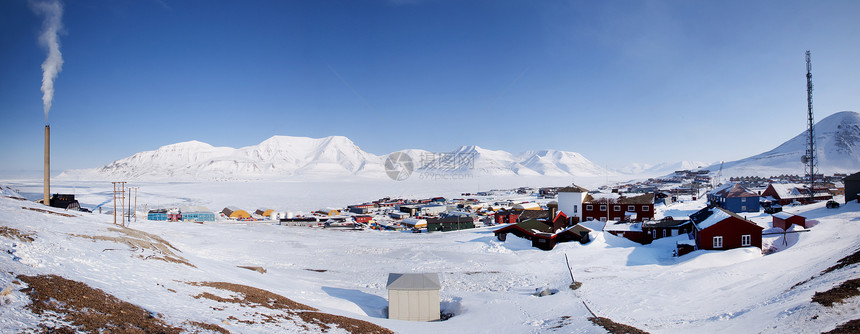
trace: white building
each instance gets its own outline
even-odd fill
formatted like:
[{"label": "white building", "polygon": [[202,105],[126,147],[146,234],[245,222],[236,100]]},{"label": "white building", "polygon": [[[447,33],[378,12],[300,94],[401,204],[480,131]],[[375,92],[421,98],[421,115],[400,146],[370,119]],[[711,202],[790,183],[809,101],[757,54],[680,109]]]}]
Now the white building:
[{"label": "white building", "polygon": [[413,321],[429,321],[440,320],[440,294],[441,284],[437,273],[422,273],[410,274],[390,273],[388,279],[387,287],[389,296],[389,319],[395,319]]},{"label": "white building", "polygon": [[585,198],[588,194],[588,190],[584,188],[574,185],[565,187],[558,190],[557,200],[558,204],[558,210],[563,213],[569,218],[576,217],[582,222],[583,212],[582,204]]}]

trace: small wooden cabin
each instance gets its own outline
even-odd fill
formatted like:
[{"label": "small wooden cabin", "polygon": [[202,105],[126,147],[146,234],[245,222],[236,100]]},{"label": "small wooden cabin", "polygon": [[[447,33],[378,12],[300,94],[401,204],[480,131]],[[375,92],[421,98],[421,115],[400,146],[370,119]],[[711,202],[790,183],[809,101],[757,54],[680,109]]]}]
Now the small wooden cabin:
[{"label": "small wooden cabin", "polygon": [[793,224],[795,224],[806,228],[806,218],[802,216],[792,214],[785,212],[779,212],[772,215],[773,222],[773,226],[786,230]]}]

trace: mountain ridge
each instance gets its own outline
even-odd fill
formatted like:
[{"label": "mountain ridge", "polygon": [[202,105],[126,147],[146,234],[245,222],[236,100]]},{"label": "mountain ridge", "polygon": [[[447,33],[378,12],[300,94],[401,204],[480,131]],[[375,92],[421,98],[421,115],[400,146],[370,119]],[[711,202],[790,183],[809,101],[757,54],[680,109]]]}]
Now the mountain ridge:
[{"label": "mountain ridge", "polygon": [[[378,156],[364,151],[347,137],[335,136],[316,138],[275,135],[258,144],[238,148],[218,147],[196,140],[164,145],[155,150],[139,152],[98,168],[64,171],[59,178],[119,179],[242,180],[265,179],[281,177],[312,176],[329,177],[335,176],[385,178],[385,155]],[[512,153],[502,150],[486,149],[476,145],[465,145],[449,152],[432,152],[420,149],[398,150],[412,159],[415,172],[454,173],[497,176],[616,176],[620,175],[646,177],[662,175],[684,169],[705,169],[716,171],[722,167],[722,176],[767,176],[785,174],[803,175],[804,171],[800,158],[805,153],[806,133],[802,132],[771,150],[744,159],[722,163],[707,164],[696,161],[684,161],[652,165],[636,164],[617,170],[609,170],[598,165],[576,152],[547,149]],[[815,129],[820,173],[853,173],[860,169],[860,113],[844,111],[826,117],[815,124]]]},{"label": "mountain ridge", "polygon": [[[98,168],[63,171],[59,178],[69,178],[110,179],[114,178],[156,180],[165,178],[187,180],[246,180],[301,176],[339,176],[386,177],[384,162],[388,155],[378,156],[364,151],[347,137],[335,136],[316,138],[275,135],[258,144],[238,148],[218,147],[195,140],[165,145],[154,150],[140,152]],[[472,145],[467,145],[450,152],[435,153],[419,149],[400,150],[413,160],[415,171],[431,171],[435,173],[466,173],[482,175],[536,176],[587,176],[604,175],[610,172],[593,163],[578,153],[553,150],[528,151],[515,154],[500,150],[491,150]]]}]

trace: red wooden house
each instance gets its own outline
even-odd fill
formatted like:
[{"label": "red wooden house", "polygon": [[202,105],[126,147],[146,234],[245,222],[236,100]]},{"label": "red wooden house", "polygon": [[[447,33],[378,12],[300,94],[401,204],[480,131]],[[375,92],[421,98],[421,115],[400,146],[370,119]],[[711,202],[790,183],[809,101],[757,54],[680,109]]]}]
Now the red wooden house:
[{"label": "red wooden house", "polygon": [[356,223],[360,223],[363,224],[368,222],[373,219],[373,216],[369,215],[354,215],[353,218],[354,219]]},{"label": "red wooden house", "polygon": [[621,196],[616,198],[610,197],[602,197],[596,198],[591,193],[584,198],[583,207],[583,220],[600,220],[602,221],[613,220],[619,221],[634,216],[631,220],[638,221],[654,220],[654,193],[628,197]]},{"label": "red wooden house", "polygon": [[795,224],[806,228],[806,219],[805,217],[784,212],[779,212],[772,215],[773,222],[773,226],[786,230],[793,224]]},{"label": "red wooden house", "polygon": [[[802,204],[807,204],[811,203],[810,198],[810,190],[803,185],[797,184],[782,184],[772,183],[762,192],[761,196],[767,200],[777,202],[781,205],[785,206],[795,202]],[[823,188],[815,188],[814,193],[814,201],[820,201],[832,199],[833,195]]]},{"label": "red wooden house", "polygon": [[553,218],[554,210],[505,210],[494,213],[494,221],[496,225],[507,224],[513,224],[531,219],[548,219]]},{"label": "red wooden house", "polygon": [[691,215],[690,218],[694,225],[693,233],[697,249],[720,250],[754,246],[755,247],[761,248],[762,244],[762,233],[763,227],[751,222],[732,212],[722,208],[716,207],[707,207]]},{"label": "red wooden house", "polygon": [[650,234],[643,231],[641,222],[616,222],[608,222],[602,231],[642,244],[647,244],[651,243],[652,239]]},{"label": "red wooden house", "polygon": [[532,246],[544,250],[552,250],[557,243],[561,242],[578,241],[581,243],[586,243],[590,241],[588,234],[591,230],[578,224],[567,227],[569,220],[567,216],[560,212],[550,221],[534,219],[529,219],[515,224],[511,224],[493,231],[498,240],[505,241],[508,233],[514,234],[516,236],[527,239],[532,241]]}]

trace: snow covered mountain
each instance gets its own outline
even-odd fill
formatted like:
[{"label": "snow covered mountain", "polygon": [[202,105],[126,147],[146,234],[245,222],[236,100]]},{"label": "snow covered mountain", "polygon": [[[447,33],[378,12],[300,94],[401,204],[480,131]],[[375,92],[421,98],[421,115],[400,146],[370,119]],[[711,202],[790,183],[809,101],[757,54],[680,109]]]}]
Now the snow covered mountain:
[{"label": "snow covered mountain", "polygon": [[[843,173],[853,173],[860,170],[860,113],[849,111],[843,111],[829,116],[821,120],[814,125],[814,131],[816,139],[818,166],[819,172],[824,174]],[[723,163],[723,176],[736,176],[751,175],[766,176],[784,174],[791,174],[800,175],[804,174],[804,168],[800,158],[805,154],[807,142],[806,132],[802,132],[774,149],[745,159]],[[717,163],[708,167],[709,170],[718,171],[721,165]]]},{"label": "snow covered mountain", "polygon": [[220,180],[253,179],[270,176],[315,175],[355,175],[374,174],[383,172],[382,158],[363,151],[346,137],[334,136],[316,139],[303,137],[274,136],[257,145],[239,148],[219,147],[196,141],[185,142],[163,146],[153,151],[140,152],[96,169],[66,171],[60,177],[78,176],[83,178],[104,179],[145,179]]},{"label": "snow covered mountain", "polygon": [[696,170],[712,164],[698,161],[680,161],[673,163],[660,163],[656,165],[635,163],[618,170],[619,173],[625,174],[645,176],[656,176],[669,174],[679,170]]},{"label": "snow covered mountain", "polygon": [[483,175],[556,176],[595,176],[606,175],[609,171],[593,163],[578,153],[554,150],[526,151],[518,154],[514,154],[500,150],[490,150],[475,146],[463,146],[455,151],[436,155],[435,159],[427,160],[422,160],[419,166],[427,170],[450,170],[458,172],[470,172]]},{"label": "snow covered mountain", "polygon": [[[364,151],[346,137],[336,136],[321,138],[274,136],[257,145],[239,148],[217,147],[197,141],[185,142],[163,146],[153,151],[144,151],[116,161],[100,168],[65,171],[59,178],[97,179],[178,180],[242,180],[298,176],[339,176],[386,177],[384,161],[388,155],[378,156]],[[515,154],[503,151],[493,151],[474,146],[464,146],[452,152],[436,153],[418,149],[402,150],[412,159],[416,170],[449,173],[459,173],[466,172],[479,175],[503,175],[590,176],[605,175],[609,172],[577,153],[553,150],[531,151]]]}]

